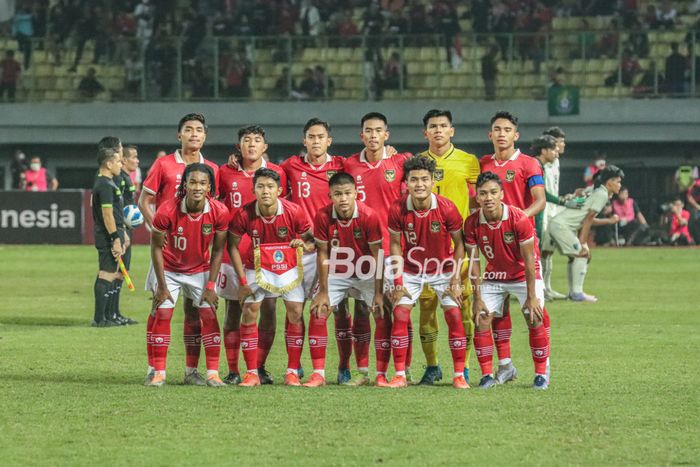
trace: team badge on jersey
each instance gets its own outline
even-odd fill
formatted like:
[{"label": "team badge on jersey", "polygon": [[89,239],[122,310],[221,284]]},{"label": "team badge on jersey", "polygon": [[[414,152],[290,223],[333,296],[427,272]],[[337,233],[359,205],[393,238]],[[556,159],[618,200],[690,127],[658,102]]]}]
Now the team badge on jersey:
[{"label": "team badge on jersey", "polygon": [[444,169],[436,169],[434,173],[434,180],[438,182],[442,181],[444,177]]},{"label": "team badge on jersey", "polygon": [[285,238],[288,234],[288,228],[286,227],[279,227],[277,233],[279,238]]},{"label": "team badge on jersey", "polygon": [[360,228],[354,228],[353,233],[355,239],[361,239],[362,237],[362,232]]},{"label": "team badge on jersey", "polygon": [[326,172],[327,178],[327,180],[329,180],[338,172],[335,170],[329,170]]},{"label": "team badge on jersey", "polygon": [[179,226],[178,229],[178,233],[181,234],[182,234],[184,230],[182,226]]},{"label": "team badge on jersey", "polygon": [[396,178],[396,171],[394,170],[385,170],[384,174],[385,176],[385,180],[388,182],[393,182]]},{"label": "team badge on jersey", "polygon": [[506,182],[513,182],[515,178],[515,171],[512,170],[508,170],[506,173],[506,178],[505,176]]},{"label": "team badge on jersey", "polygon": [[279,263],[283,262],[285,258],[284,253],[280,250],[275,250],[273,254],[273,260],[275,263]]},{"label": "team badge on jersey", "polygon": [[202,227],[202,231],[203,235],[210,235],[212,232],[213,228],[213,224],[203,224]]},{"label": "team badge on jersey", "polygon": [[510,244],[511,243],[514,241],[515,237],[513,232],[505,232],[504,235],[504,240],[505,242]]},{"label": "team badge on jersey", "polygon": [[414,224],[409,222],[407,225],[407,229],[409,230],[413,230],[414,228]]},{"label": "team badge on jersey", "polygon": [[439,233],[441,229],[440,222],[438,221],[432,221],[431,224],[431,232],[435,233]]}]

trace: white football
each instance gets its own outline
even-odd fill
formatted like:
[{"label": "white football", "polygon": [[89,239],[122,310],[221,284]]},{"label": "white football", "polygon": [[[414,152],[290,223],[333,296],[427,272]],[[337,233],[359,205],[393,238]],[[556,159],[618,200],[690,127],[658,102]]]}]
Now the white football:
[{"label": "white football", "polygon": [[124,222],[127,228],[134,229],[138,227],[144,223],[144,218],[142,214],[137,205],[128,205],[124,207]]}]

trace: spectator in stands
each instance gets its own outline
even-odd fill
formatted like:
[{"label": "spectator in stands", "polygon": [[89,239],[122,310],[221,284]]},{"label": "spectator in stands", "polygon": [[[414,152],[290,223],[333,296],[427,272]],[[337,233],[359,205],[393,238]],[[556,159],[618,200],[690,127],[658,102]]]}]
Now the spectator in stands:
[{"label": "spectator in stands", "polygon": [[481,58],[481,73],[484,84],[486,100],[494,100],[496,96],[497,68],[497,58],[499,51],[499,46],[492,45],[487,53]]},{"label": "spectator in stands", "polygon": [[657,22],[659,26],[668,29],[674,29],[677,19],[677,12],[673,5],[672,0],[663,0],[660,8],[656,11],[657,17]]},{"label": "spectator in stands", "polygon": [[17,40],[19,48],[24,57],[24,70],[28,70],[31,65],[32,45],[31,40],[34,35],[34,16],[30,8],[31,2],[25,1],[18,5],[12,24],[12,35]]},{"label": "spectator in stands", "polygon": [[378,48],[368,46],[364,53],[363,70],[363,74],[365,86],[365,91],[369,100],[381,100],[382,96],[382,80],[381,76],[382,72],[382,62],[380,53]]},{"label": "spectator in stands", "polygon": [[149,64],[153,69],[152,73],[159,88],[159,93],[161,98],[166,98],[170,97],[175,77],[177,73],[177,51],[167,37],[158,35],[152,47],[147,50]]},{"label": "spectator in stands", "polygon": [[684,197],[680,199],[686,199],[691,208],[692,212],[690,227],[691,233],[696,242],[700,244],[700,179],[696,179],[693,185],[688,190]]},{"label": "spectator in stands", "polygon": [[86,76],[82,78],[77,88],[79,96],[83,99],[90,100],[94,99],[98,95],[106,91],[103,85],[98,80],[96,76],[96,71],[94,67],[88,68]]},{"label": "spectator in stands", "polygon": [[401,11],[392,12],[387,24],[387,33],[394,35],[409,34],[409,23],[406,17]]},{"label": "spectator in stands", "polygon": [[435,31],[443,34],[445,43],[447,64],[453,65],[453,51],[455,48],[455,43],[461,30],[456,9],[454,5],[446,0],[438,0],[433,4],[433,8],[431,15],[435,24]]},{"label": "spectator in stands", "polygon": [[53,174],[43,167],[40,157],[34,155],[30,162],[29,169],[24,172],[24,189],[27,191],[41,192],[50,191],[56,191],[59,185],[58,181]]},{"label": "spectator in stands", "polygon": [[631,30],[628,37],[628,42],[633,52],[638,56],[642,58],[648,57],[650,48],[649,47],[649,41],[647,33],[638,17],[635,16],[631,21]]},{"label": "spectator in stands", "polygon": [[241,98],[245,98],[250,97],[250,76],[251,74],[250,65],[244,55],[245,51],[241,51],[233,52],[230,59],[223,70],[225,75],[224,90],[224,95],[228,97]]},{"label": "spectator in stands", "polygon": [[212,32],[215,37],[225,37],[234,35],[234,30],[235,20],[232,11],[224,11],[224,9],[218,9],[212,22]]},{"label": "spectator in stands", "polygon": [[14,156],[10,166],[10,170],[12,179],[11,189],[23,189],[24,185],[25,173],[28,168],[26,160],[26,156],[23,151],[17,149],[14,154]]},{"label": "spectator in stands", "polygon": [[296,86],[294,80],[290,75],[290,71],[288,67],[284,67],[280,76],[276,81],[275,86],[273,91],[273,95],[275,99],[285,100],[292,97],[292,92],[296,92]]},{"label": "spectator in stands", "polygon": [[660,26],[658,15],[656,7],[652,4],[648,4],[644,18],[644,20],[649,30],[657,30]]},{"label": "spectator in stands", "polygon": [[619,77],[617,70],[605,79],[605,86],[614,86],[618,83],[618,79],[621,78],[621,84],[624,86],[632,86],[637,76],[644,72],[636,56],[631,49],[627,48],[623,51],[621,66],[621,73]]},{"label": "spectator in stands", "polygon": [[207,29],[207,21],[206,17],[194,8],[190,8],[186,13],[186,17],[183,26],[182,60],[186,62],[192,62],[200,46],[206,35]]},{"label": "spectator in stands", "polygon": [[[68,70],[71,72],[76,72],[77,67],[81,60],[86,42],[90,40],[95,40],[97,36],[98,21],[99,19],[95,8],[88,4],[85,4],[83,8],[82,15],[76,22],[76,31],[77,49],[73,66]],[[99,48],[95,47],[94,51],[93,64],[96,64],[99,58]]]},{"label": "spectator in stands", "polygon": [[142,49],[145,50],[149,45],[154,32],[154,22],[155,10],[150,0],[143,0],[134,8],[134,16],[137,20],[137,25],[136,36],[140,41]]},{"label": "spectator in stands", "polygon": [[137,50],[132,50],[125,63],[125,81],[126,79],[125,88],[130,96],[134,97],[138,95],[142,84],[144,69],[144,65],[141,59],[141,53]]},{"label": "spectator in stands", "polygon": [[14,51],[10,50],[5,52],[5,57],[0,64],[1,73],[0,84],[0,100],[5,100],[5,94],[7,94],[7,101],[14,102],[16,94],[16,89],[21,73],[22,68],[19,62],[14,57]]},{"label": "spectator in stands", "polygon": [[210,67],[205,66],[201,59],[195,58],[193,66],[189,69],[189,73],[191,88],[191,95],[192,99],[205,98],[210,98],[214,97],[214,88],[212,79],[213,71]]},{"label": "spectator in stands", "polygon": [[278,2],[275,16],[276,24],[275,28],[276,34],[285,36],[294,34],[296,24],[299,18],[299,12],[295,6],[288,0],[284,0],[279,2]]},{"label": "spectator in stands", "polygon": [[312,98],[317,99],[327,99],[332,98],[335,89],[333,80],[328,76],[323,66],[318,65],[314,68],[313,77],[315,85],[312,95]]},{"label": "spectator in stands", "polygon": [[[316,0],[303,0],[302,6],[300,12],[301,31],[304,36],[315,38],[322,32],[322,23],[319,9],[318,9]],[[315,43],[315,40],[310,43]]]},{"label": "spectator in stands", "polygon": [[583,58],[579,55],[585,55],[586,58],[596,58],[598,51],[595,45],[595,33],[591,29],[590,23],[585,17],[580,20],[578,39],[580,54],[578,50],[572,52],[572,58]]},{"label": "spectator in stands", "polygon": [[383,90],[392,89],[402,89],[402,83],[406,83],[407,77],[406,65],[402,63],[400,55],[398,52],[393,52],[391,55],[384,68]]},{"label": "spectator in stands", "polygon": [[612,202],[612,207],[613,213],[619,217],[618,227],[619,231],[619,245],[637,245],[641,243],[644,235],[649,229],[648,224],[637,203],[634,199],[630,197],[628,188],[623,187]]},{"label": "spectator in stands", "polygon": [[700,173],[698,167],[694,164],[691,156],[687,155],[685,158],[683,163],[677,169],[674,176],[674,181],[680,196],[684,197],[690,188],[695,184],[696,180],[700,179]]},{"label": "spectator in stands", "polygon": [[370,36],[380,36],[384,30],[385,18],[378,4],[376,3],[370,3],[368,7],[363,14],[363,34]]},{"label": "spectator in stands", "polygon": [[675,246],[684,246],[694,244],[694,241],[690,234],[689,228],[690,218],[690,213],[684,208],[683,201],[677,198],[672,201],[671,210],[669,214],[670,218],[669,239],[670,243]]},{"label": "spectator in stands", "polygon": [[250,11],[251,26],[253,30],[253,34],[263,36],[268,34],[272,25],[270,19],[274,17],[274,13],[271,9],[267,1],[268,0],[255,0]]},{"label": "spectator in stands", "polygon": [[608,58],[616,58],[618,55],[618,49],[620,37],[620,33],[619,22],[617,18],[611,18],[609,27],[603,35],[600,41],[595,45],[597,50],[595,56],[598,57],[602,56]]},{"label": "spectator in stands", "polygon": [[687,65],[687,61],[685,57],[679,53],[679,44],[676,42],[672,42],[670,46],[671,48],[671,54],[665,59],[665,82],[668,93],[672,96],[678,96],[685,93],[685,84]]},{"label": "spectator in stands", "polygon": [[584,171],[583,180],[586,186],[592,186],[594,177],[598,172],[606,167],[606,154],[603,152],[598,152],[598,150],[595,154],[594,160],[592,164],[586,167]]},{"label": "spectator in stands", "polygon": [[302,79],[299,86],[298,92],[295,96],[296,98],[305,100],[312,99],[316,90],[316,83],[314,79],[313,69],[307,67],[304,69]]},{"label": "spectator in stands", "polygon": [[64,0],[58,0],[49,10],[47,22],[47,51],[54,56],[54,66],[61,66],[62,61],[61,59],[64,49],[64,44],[66,39],[70,34],[73,24],[73,18],[70,18],[69,9],[66,5]]}]

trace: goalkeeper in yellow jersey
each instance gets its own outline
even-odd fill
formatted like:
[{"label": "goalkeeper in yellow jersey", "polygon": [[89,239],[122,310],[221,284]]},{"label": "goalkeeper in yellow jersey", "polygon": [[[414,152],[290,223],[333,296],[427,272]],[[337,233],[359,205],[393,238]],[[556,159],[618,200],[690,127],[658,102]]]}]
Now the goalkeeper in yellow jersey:
[{"label": "goalkeeper in yellow jersey", "polygon": [[[451,141],[455,131],[452,122],[452,113],[448,110],[433,110],[427,112],[423,118],[425,138],[429,141],[429,149],[421,153],[422,156],[433,159],[436,163],[434,192],[446,197],[455,203],[463,219],[470,215],[470,206],[476,206],[470,203],[475,184],[480,172],[479,160],[473,155],[455,148]],[[439,365],[437,352],[438,322],[436,311],[437,305],[437,296],[433,290],[426,287],[420,297],[420,336],[422,348],[426,358],[426,370],[419,383],[425,385],[433,385],[436,380],[442,379],[442,373]],[[462,282],[465,288],[463,293],[464,299],[461,307],[462,317],[467,338],[467,350],[464,373],[465,381],[469,380],[469,351],[474,332],[474,325],[471,318],[471,287],[467,272],[467,262],[465,261],[462,270]]]}]

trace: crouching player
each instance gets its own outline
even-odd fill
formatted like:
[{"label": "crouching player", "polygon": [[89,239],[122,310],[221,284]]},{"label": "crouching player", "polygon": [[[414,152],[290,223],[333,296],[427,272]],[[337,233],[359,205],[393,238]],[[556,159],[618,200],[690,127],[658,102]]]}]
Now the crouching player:
[{"label": "crouching player", "polygon": [[[470,259],[470,275],[474,291],[473,316],[476,326],[474,345],[483,376],[478,387],[487,389],[497,384],[493,376],[493,337],[491,331],[492,318],[502,316],[504,303],[510,293],[517,297],[529,328],[529,340],[536,373],[533,388],[542,390],[547,389],[546,367],[549,354],[549,338],[542,322],[544,311],[544,285],[540,275],[535,230],[529,218],[518,208],[504,204],[502,182],[496,174],[486,171],[479,176],[476,184],[478,201],[481,208],[466,219],[464,226],[465,246]],[[488,263],[482,283],[477,248],[482,252]]]},{"label": "crouching player", "polygon": [[[258,333],[257,318],[264,298],[282,296],[286,310],[286,342],[288,358],[288,366],[285,378],[285,385],[301,386],[298,374],[304,337],[302,314],[305,296],[301,276],[274,291],[264,289],[258,279],[256,273],[262,273],[260,256],[254,259],[254,249],[260,252],[262,247],[271,244],[285,244],[294,249],[292,254],[296,254],[296,249],[303,246],[306,251],[315,250],[310,222],[300,207],[279,197],[282,191],[280,175],[269,168],[260,168],[255,172],[253,183],[256,200],[246,205],[231,219],[228,241],[228,250],[232,265],[239,279],[239,301],[242,305],[242,315],[240,331],[242,349],[247,371],[240,386],[260,386],[258,371]],[[251,238],[253,248],[246,251],[239,250],[240,240],[246,234]],[[279,251],[274,258],[281,265],[292,267],[289,257]]]},{"label": "crouching player", "polygon": [[162,386],[165,382],[166,359],[170,338],[170,324],[175,304],[181,289],[185,298],[190,298],[199,313],[206,359],[207,373],[206,382],[208,386],[219,387],[224,385],[218,374],[221,336],[216,311],[218,300],[214,289],[222,258],[229,218],[228,209],[214,198],[216,194],[214,171],[203,163],[195,163],[186,167],[175,199],[166,201],[159,207],[153,220],[153,229],[151,235],[151,255],[157,280],[157,285],[153,300],[154,320],[151,337],[155,373],[148,386]]},{"label": "crouching player", "polygon": [[404,172],[409,194],[394,202],[389,212],[388,228],[390,235],[391,260],[404,264],[397,275],[394,266],[386,275],[393,276],[394,286],[392,297],[394,306],[391,339],[395,371],[395,377],[386,386],[396,388],[407,386],[405,364],[408,347],[408,326],[411,310],[425,286],[430,286],[436,293],[444,311],[449,333],[449,345],[452,353],[454,369],[453,386],[460,389],[470,388],[464,377],[464,369],[467,341],[460,309],[462,298],[460,271],[464,256],[461,214],[453,202],[442,196],[432,193],[436,164],[434,160],[418,156],[408,159],[404,164]]},{"label": "crouching player", "polygon": [[325,358],[327,343],[327,319],[331,312],[338,312],[337,307],[349,295],[361,300],[375,313],[382,313],[383,299],[383,285],[381,260],[379,253],[383,239],[381,221],[375,211],[356,200],[357,192],[354,177],[344,172],[339,172],[332,176],[329,181],[331,203],[320,210],[314,219],[314,232],[317,248],[317,268],[319,272],[319,292],[312,302],[309,329],[309,344],[314,372],[304,386],[309,387],[317,387],[325,384]]}]

